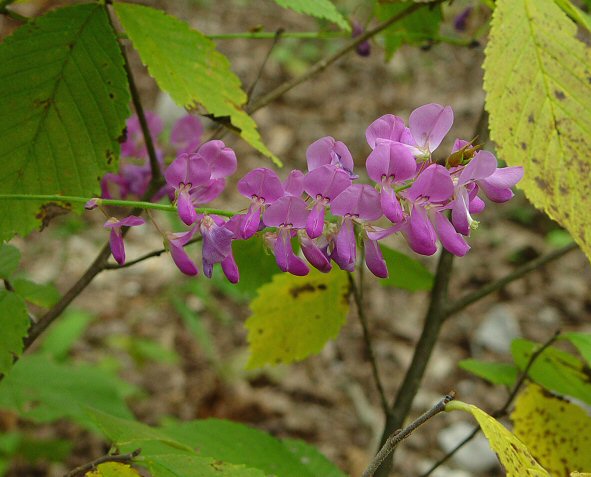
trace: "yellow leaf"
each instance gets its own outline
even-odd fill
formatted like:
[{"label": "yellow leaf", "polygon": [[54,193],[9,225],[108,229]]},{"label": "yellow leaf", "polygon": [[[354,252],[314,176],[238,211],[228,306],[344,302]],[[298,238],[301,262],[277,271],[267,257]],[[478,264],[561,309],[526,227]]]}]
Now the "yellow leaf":
[{"label": "yellow leaf", "polygon": [[572,470],[591,471],[591,419],[582,408],[550,393],[538,385],[530,383],[521,393],[516,401],[515,409],[511,415],[514,426],[514,432],[527,446],[539,462],[554,475],[567,475]]},{"label": "yellow leaf", "polygon": [[524,166],[525,174],[519,185],[531,202],[567,229],[591,260],[591,195],[588,190],[591,173],[591,58],[590,48],[576,38],[577,27],[556,4],[554,0],[497,0],[491,26],[491,36],[486,51],[484,87],[487,93],[486,107],[490,115],[491,138],[498,144],[499,157],[512,166]]},{"label": "yellow leaf", "polygon": [[346,272],[334,270],[327,274],[312,270],[308,276],[299,277],[286,273],[275,275],[272,281],[260,288],[257,296],[250,304],[252,314],[246,322],[251,355],[247,367],[254,368],[267,364],[287,363],[300,360],[320,351],[328,340],[335,337],[344,323],[349,309],[348,296],[348,282]]},{"label": "yellow leaf", "polygon": [[133,468],[126,464],[114,462],[106,462],[108,463],[99,464],[95,470],[87,472],[85,475],[87,477],[141,477],[139,473]]},{"label": "yellow leaf", "polygon": [[574,471],[576,472],[571,472],[570,477],[591,477],[591,473],[582,473],[578,472]]},{"label": "yellow leaf", "polygon": [[491,448],[497,455],[506,472],[506,477],[552,477],[534,458],[526,446],[519,439],[496,420],[475,406],[454,400],[446,405],[446,411],[458,410],[472,414],[479,424],[484,434],[488,440]]}]

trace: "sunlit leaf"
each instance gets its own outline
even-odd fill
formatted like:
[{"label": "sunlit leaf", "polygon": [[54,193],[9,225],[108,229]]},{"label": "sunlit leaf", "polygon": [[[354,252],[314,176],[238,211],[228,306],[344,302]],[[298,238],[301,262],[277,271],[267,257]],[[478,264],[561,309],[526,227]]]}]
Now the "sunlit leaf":
[{"label": "sunlit leaf", "polygon": [[246,94],[242,89],[239,78],[232,72],[228,59],[215,49],[215,44],[200,32],[193,29],[187,24],[159,10],[144,6],[118,2],[114,6],[117,15],[143,62],[162,90],[166,91],[179,106],[194,108],[198,103],[203,105],[208,112],[219,118],[229,118],[233,126],[239,129],[242,138],[263,154],[271,158],[278,165],[282,164],[264,145],[256,128],[256,123],[242,108],[247,99]]},{"label": "sunlit leaf", "polygon": [[497,0],[492,20],[490,38],[486,51],[484,87],[487,93],[486,107],[490,115],[491,138],[497,143],[499,156],[511,166],[523,166],[526,174],[519,185],[531,202],[567,229],[591,260],[591,195],[588,188],[591,171],[591,56],[589,48],[576,38],[577,27],[552,0]]},{"label": "sunlit leaf", "polygon": [[477,407],[463,402],[454,400],[446,405],[446,411],[458,410],[472,414],[477,421],[489,442],[490,447],[497,455],[506,472],[506,477],[551,477],[551,475],[537,462],[523,442],[522,442],[499,422]]},{"label": "sunlit leaf", "polygon": [[494,384],[498,384],[508,386],[513,386],[518,376],[518,370],[515,365],[504,363],[485,362],[474,359],[464,359],[458,363],[459,367],[473,374]]},{"label": "sunlit leaf", "polygon": [[116,462],[108,462],[106,463],[99,464],[95,470],[90,471],[85,474],[86,477],[140,477],[140,475],[137,471],[127,464]]},{"label": "sunlit leaf", "polygon": [[30,321],[25,304],[21,297],[14,293],[6,290],[0,290],[0,321],[1,325],[0,332],[0,375],[5,374],[9,371],[12,366],[14,358],[20,356],[23,350],[23,340],[26,336],[30,325]]},{"label": "sunlit leaf", "polygon": [[378,282],[383,286],[394,287],[412,291],[431,290],[433,283],[433,275],[420,261],[386,246],[381,245],[382,253],[388,267],[389,273],[389,277]]},{"label": "sunlit leaf", "polygon": [[591,452],[587,452],[591,447],[591,417],[579,406],[554,395],[535,384],[531,383],[520,394],[515,403],[515,408],[511,415],[514,426],[512,431],[528,448],[537,461],[553,475],[565,475],[574,470],[591,470]]},{"label": "sunlit leaf", "polygon": [[347,21],[339,12],[333,3],[329,0],[275,0],[276,3],[284,8],[288,8],[297,12],[328,20],[336,24],[343,29],[349,31],[351,28]]},{"label": "sunlit leaf", "polygon": [[[54,10],[25,24],[0,44],[0,129],[2,133],[0,144],[0,194],[55,194],[92,197],[100,192],[99,179],[106,172],[114,170],[119,153],[119,142],[128,116],[130,98],[120,49],[103,5],[88,3]],[[0,199],[0,240],[7,239],[16,233],[24,235],[74,206],[65,202],[46,204],[39,202]]]},{"label": "sunlit leaf", "polygon": [[[563,396],[571,396],[591,405],[591,378],[584,364],[577,357],[553,347],[548,347],[536,359],[528,372],[528,377],[535,382]],[[511,350],[516,365],[523,371],[526,367],[533,353],[539,348],[539,344],[522,339],[512,341]]]},{"label": "sunlit leaf", "polygon": [[257,296],[250,304],[252,314],[246,322],[250,353],[248,367],[253,368],[268,364],[288,363],[301,360],[312,354],[320,352],[328,340],[335,337],[344,323],[349,309],[348,298],[348,282],[346,272],[334,270],[327,274],[312,270],[308,276],[299,277],[286,273],[274,276],[272,281],[260,288]]}]

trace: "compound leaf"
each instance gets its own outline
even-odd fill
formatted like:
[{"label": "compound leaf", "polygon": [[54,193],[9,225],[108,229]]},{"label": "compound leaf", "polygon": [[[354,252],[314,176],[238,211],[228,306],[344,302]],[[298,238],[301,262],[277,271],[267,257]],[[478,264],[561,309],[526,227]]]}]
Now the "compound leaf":
[{"label": "compound leaf", "polygon": [[511,166],[523,166],[526,174],[520,184],[529,200],[568,230],[585,253],[591,260],[591,197],[588,186],[591,172],[591,55],[588,47],[576,38],[577,27],[552,0],[498,0],[493,16],[490,39],[486,51],[484,87],[487,93],[486,107],[490,114],[491,137],[498,145],[499,156]]},{"label": "compound leaf", "polygon": [[312,354],[319,352],[328,340],[335,337],[344,323],[349,309],[348,298],[348,282],[346,272],[334,270],[327,274],[312,270],[308,276],[299,277],[286,273],[275,275],[270,283],[264,285],[260,288],[257,296],[250,304],[252,314],[246,322],[251,355],[248,364],[249,368],[259,367],[265,364],[287,363],[301,360]]},{"label": "compound leaf", "polygon": [[[122,134],[129,111],[129,93],[120,49],[103,6],[95,3],[58,9],[25,24],[0,45],[0,129],[2,133],[0,144],[0,194],[54,194],[80,196],[93,196],[99,192],[99,179],[105,173],[115,168],[119,151],[118,139]],[[17,233],[23,236],[73,206],[65,202],[49,203],[0,199],[0,240],[8,239]]]},{"label": "compound leaf", "polygon": [[318,18],[322,18],[330,21],[336,24],[343,30],[350,31],[351,28],[348,22],[339,12],[333,3],[329,0],[275,0],[276,3],[282,7],[290,9],[300,13],[310,15]]},{"label": "compound leaf", "polygon": [[23,299],[15,293],[0,289],[0,375],[5,374],[9,371],[12,366],[14,358],[20,356],[23,350],[23,338],[26,337],[30,323],[29,317]]},{"label": "compound leaf", "polygon": [[144,6],[117,2],[114,7],[117,15],[143,62],[162,90],[166,91],[179,106],[193,108],[200,102],[213,116],[221,119],[228,118],[233,126],[239,130],[242,138],[281,167],[281,162],[264,145],[256,128],[256,123],[242,108],[247,99],[246,93],[242,90],[239,78],[232,72],[228,59],[215,49],[215,44],[200,32],[191,28],[188,24],[159,10]]},{"label": "compound leaf", "polygon": [[499,422],[476,406],[464,403],[460,401],[452,401],[446,405],[446,411],[458,410],[472,414],[479,424],[484,434],[488,440],[491,448],[497,455],[506,472],[506,477],[551,477],[551,475],[537,462],[528,449],[515,435],[508,430]]},{"label": "compound leaf", "polygon": [[520,394],[517,399],[511,417],[514,425],[513,432],[528,448],[536,459],[553,475],[567,475],[571,471],[578,469],[583,470],[591,470],[591,453],[583,450],[591,448],[591,417],[579,406],[552,394],[534,383],[530,383]]}]

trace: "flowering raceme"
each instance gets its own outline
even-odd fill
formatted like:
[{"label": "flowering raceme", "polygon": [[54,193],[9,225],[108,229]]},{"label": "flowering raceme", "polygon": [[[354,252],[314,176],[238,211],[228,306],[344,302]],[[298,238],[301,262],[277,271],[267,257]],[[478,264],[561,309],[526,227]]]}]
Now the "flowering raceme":
[{"label": "flowering raceme", "polygon": [[[186,118],[172,138],[180,152],[164,173],[170,198],[177,207],[179,216],[190,230],[165,234],[165,243],[175,263],[184,274],[198,275],[198,268],[184,249],[199,232],[203,240],[202,257],[204,274],[211,278],[214,264],[219,263],[226,277],[235,284],[239,279],[239,272],[232,253],[232,242],[262,234],[280,269],[295,275],[306,275],[309,271],[308,263],[325,273],[331,270],[333,262],[343,270],[353,271],[357,263],[357,245],[362,242],[366,266],[375,275],[384,279],[389,274],[378,242],[393,233],[401,233],[413,251],[425,255],[435,254],[438,242],[453,255],[464,256],[470,248],[466,239],[479,223],[471,216],[482,212],[486,204],[479,196],[480,191],[493,202],[505,202],[513,196],[511,189],[524,175],[521,167],[498,168],[495,156],[477,145],[457,138],[449,155],[435,159],[433,154],[450,130],[454,119],[451,107],[432,103],[417,108],[410,114],[408,127],[402,118],[389,114],[376,119],[366,130],[366,138],[371,151],[365,163],[367,175],[376,185],[358,183],[359,176],[355,174],[353,157],[345,144],[331,137],[320,138],[308,147],[306,154],[308,173],[292,170],[284,182],[269,168],[257,168],[247,173],[237,184],[238,191],[250,201],[246,213],[232,215],[230,219],[198,212],[196,208],[217,198],[226,185],[226,178],[235,172],[237,165],[235,153],[221,141],[209,141],[200,146],[190,131],[201,133],[200,124]],[[120,226],[139,225],[139,221],[111,219],[109,223],[114,241],[113,253],[120,264],[124,259]],[[141,143],[131,130],[128,148],[142,152]],[[298,241],[306,261],[293,250],[294,240]],[[158,131],[158,123],[152,117],[153,128]]]}]

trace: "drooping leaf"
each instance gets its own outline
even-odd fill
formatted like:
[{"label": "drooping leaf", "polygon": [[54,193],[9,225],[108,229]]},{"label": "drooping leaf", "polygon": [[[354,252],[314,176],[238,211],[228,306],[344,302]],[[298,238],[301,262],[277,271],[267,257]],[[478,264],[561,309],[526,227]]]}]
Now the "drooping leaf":
[{"label": "drooping leaf", "polygon": [[[591,377],[580,360],[569,353],[560,350],[554,347],[547,347],[536,359],[528,371],[528,377],[535,382],[563,396],[571,396],[591,405]],[[525,369],[532,355],[540,345],[524,339],[517,339],[512,342],[511,350],[515,363],[521,370]]]},{"label": "drooping leaf", "polygon": [[513,386],[517,378],[518,370],[515,365],[503,363],[486,362],[474,359],[464,359],[458,363],[459,367],[473,374],[494,384],[498,384],[508,386]]},{"label": "drooping leaf", "polygon": [[282,7],[290,9],[300,13],[328,20],[336,24],[343,30],[350,31],[351,28],[348,22],[339,12],[333,3],[329,0],[275,0],[276,3]]},{"label": "drooping leaf", "polygon": [[479,424],[484,434],[488,440],[491,448],[497,455],[506,472],[506,477],[551,477],[551,475],[537,462],[528,449],[517,437],[508,430],[499,422],[477,407],[463,402],[454,400],[446,405],[446,411],[458,410],[472,414]]},{"label": "drooping leaf", "polygon": [[49,356],[57,361],[62,361],[66,358],[72,347],[82,335],[94,317],[86,312],[73,309],[67,309],[64,313],[43,335],[39,352]]},{"label": "drooping leaf", "polygon": [[244,111],[243,106],[247,100],[246,93],[242,90],[239,78],[232,72],[228,59],[215,49],[215,44],[201,33],[178,19],[158,10],[145,6],[116,2],[115,9],[117,15],[143,62],[162,90],[166,91],[179,106],[193,108],[199,103],[205,107],[207,111],[216,117],[229,119],[234,127],[240,130],[242,138],[281,167],[281,162],[264,145],[256,128],[256,122]]},{"label": "drooping leaf", "polygon": [[262,431],[234,422],[216,419],[209,419],[164,425],[163,430],[189,446],[199,449],[200,455],[213,457],[229,463],[240,464],[263,470],[267,475],[276,475],[284,477],[344,477],[343,473],[317,450],[313,447],[301,441],[295,440],[279,440]]},{"label": "drooping leaf", "polygon": [[4,244],[0,244],[0,279],[9,279],[18,267],[20,260],[21,255],[19,250],[15,247],[11,245],[3,243]]},{"label": "drooping leaf", "polygon": [[591,453],[586,451],[591,449],[591,417],[579,406],[554,395],[535,384],[531,383],[520,393],[515,403],[515,408],[511,415],[514,426],[512,431],[528,448],[537,461],[553,475],[565,475],[574,470],[591,470]]},{"label": "drooping leaf", "polygon": [[125,397],[137,391],[132,386],[110,373],[89,365],[68,365],[55,363],[45,355],[29,355],[21,358],[7,377],[0,382],[0,408],[16,411],[20,417],[39,422],[47,422],[64,417],[68,417],[87,427],[92,424],[84,410],[88,406],[101,409],[118,416],[131,417],[131,413],[125,402]]},{"label": "drooping leaf", "polygon": [[59,301],[61,296],[56,287],[52,284],[39,284],[23,278],[17,278],[11,282],[14,288],[15,292],[28,302],[29,302],[44,308],[49,308]]},{"label": "drooping leaf", "polygon": [[5,374],[9,371],[12,366],[14,358],[20,356],[23,350],[23,340],[27,334],[30,322],[24,301],[17,294],[4,290],[0,290],[0,375]]},{"label": "drooping leaf", "polygon": [[511,166],[524,166],[525,174],[519,185],[531,202],[567,229],[591,260],[591,196],[588,189],[588,180],[591,170],[591,53],[584,43],[575,38],[577,27],[552,0],[498,0],[493,15],[490,38],[486,51],[484,87],[487,93],[486,107],[490,115],[491,138],[497,143],[499,156]]},{"label": "drooping leaf", "polygon": [[386,246],[381,245],[382,253],[388,267],[389,273],[389,277],[378,282],[384,286],[400,288],[410,291],[429,291],[432,287],[434,278],[432,273],[419,261]]},{"label": "drooping leaf", "polygon": [[[382,34],[385,49],[386,61],[390,60],[398,48],[404,44],[413,45],[419,45],[427,41],[435,38],[438,34],[442,18],[441,6],[438,5],[432,8],[421,8],[393,24],[384,30]],[[376,2],[376,17],[381,21],[385,21],[407,9],[415,3],[414,1],[402,1],[397,3],[380,2]]]},{"label": "drooping leaf", "polygon": [[116,462],[107,462],[98,465],[96,469],[90,471],[85,474],[86,477],[140,477],[140,474],[134,469],[130,465],[122,463]]},{"label": "drooping leaf", "polygon": [[561,336],[570,341],[577,349],[583,358],[587,361],[587,365],[591,366],[591,333],[569,332],[561,334]]},{"label": "drooping leaf", "polygon": [[348,284],[346,272],[334,270],[327,274],[312,270],[308,276],[299,277],[286,273],[274,276],[272,281],[260,288],[257,296],[250,304],[252,314],[246,321],[250,351],[249,368],[255,368],[267,364],[287,363],[300,360],[320,351],[328,340],[335,337],[344,323],[349,308],[348,299]]},{"label": "drooping leaf", "polygon": [[[118,139],[121,135],[128,115],[130,98],[120,49],[103,5],[91,3],[58,9],[25,24],[0,45],[0,129],[2,133],[0,144],[0,194],[55,194],[79,196],[93,196],[99,193],[99,177],[115,168],[119,152]],[[0,199],[0,240],[8,239],[16,233],[24,235],[74,206],[67,203],[48,203]]]}]

